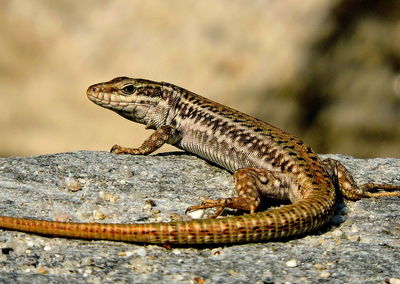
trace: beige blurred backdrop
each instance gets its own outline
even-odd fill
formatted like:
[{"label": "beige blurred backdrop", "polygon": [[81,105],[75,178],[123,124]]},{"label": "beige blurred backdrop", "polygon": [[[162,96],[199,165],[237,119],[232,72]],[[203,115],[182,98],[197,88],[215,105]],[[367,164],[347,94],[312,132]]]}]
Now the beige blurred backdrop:
[{"label": "beige blurred backdrop", "polygon": [[341,153],[361,157],[391,156],[400,158],[400,1],[341,0],[217,0],[102,1],[2,0],[0,7],[0,156],[31,155],[80,150],[109,150],[114,143],[126,146],[137,146],[151,133],[143,128],[91,103],[84,94],[89,85],[119,76],[127,76],[170,82],[255,116],[300,136],[318,152]]}]

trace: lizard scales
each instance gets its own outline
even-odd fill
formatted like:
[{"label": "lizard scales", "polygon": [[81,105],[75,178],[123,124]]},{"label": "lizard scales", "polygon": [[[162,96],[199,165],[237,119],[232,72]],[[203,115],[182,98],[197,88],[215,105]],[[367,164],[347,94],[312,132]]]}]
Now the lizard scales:
[{"label": "lizard scales", "polygon": [[[58,222],[12,217],[0,216],[0,227],[10,229],[53,236],[163,244],[194,244],[250,242],[290,236],[314,230],[329,222],[333,212],[335,200],[335,191],[332,176],[336,169],[331,161],[328,166],[324,165],[310,147],[295,137],[273,126],[238,111],[212,101],[177,86],[168,83],[123,77],[119,77],[107,82],[93,85],[88,88],[87,95],[90,100],[103,107],[111,109],[129,120],[144,124],[147,128],[157,130],[137,149],[126,148],[115,145],[112,149],[112,153],[139,154],[149,154],[166,143],[195,154],[204,159],[215,163],[236,174],[236,187],[240,196],[226,200],[208,201],[207,205],[193,206],[192,209],[200,208],[217,207],[220,212],[226,207],[248,210],[252,213],[233,217],[204,219],[163,223],[117,224]],[[259,204],[259,191],[270,197],[281,199],[288,199],[293,203],[275,209],[254,213]],[[347,198],[358,199],[367,195],[358,187],[351,191],[347,190]],[[354,187],[351,178],[342,182],[345,188]]]}]

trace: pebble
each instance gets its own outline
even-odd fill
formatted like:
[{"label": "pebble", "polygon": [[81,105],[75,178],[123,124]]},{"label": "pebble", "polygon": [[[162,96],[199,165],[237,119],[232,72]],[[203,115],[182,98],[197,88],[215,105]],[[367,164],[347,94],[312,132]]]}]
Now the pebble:
[{"label": "pebble", "polygon": [[330,273],[327,271],[321,271],[319,274],[320,277],[324,279],[329,278],[330,277]]},{"label": "pebble", "polygon": [[187,215],[194,219],[200,219],[204,216],[205,212],[205,210],[201,209],[199,210],[192,211],[187,213]]},{"label": "pebble", "polygon": [[126,165],[122,165],[119,170],[120,173],[123,177],[128,178],[132,177],[134,175],[133,171],[129,168],[130,167]]},{"label": "pebble", "polygon": [[317,263],[318,264],[314,264],[314,267],[318,270],[324,270],[326,267],[324,265]]},{"label": "pebble", "polygon": [[143,257],[147,255],[147,252],[145,248],[140,248],[136,250],[135,253],[139,256]]},{"label": "pebble", "polygon": [[92,214],[95,219],[98,220],[104,220],[106,217],[105,213],[100,210],[94,210]]},{"label": "pebble", "polygon": [[359,230],[357,225],[355,224],[354,223],[351,227],[351,232],[354,233],[358,232]]},{"label": "pebble", "polygon": [[119,251],[118,256],[125,257],[129,257],[133,255],[135,253],[131,251],[123,251],[121,252],[120,253]]},{"label": "pebble", "polygon": [[361,239],[360,235],[355,233],[351,233],[349,234],[345,234],[344,237],[346,240],[352,241],[359,242]]},{"label": "pebble", "polygon": [[72,218],[69,214],[65,213],[59,213],[61,214],[56,214],[54,220],[58,222],[68,222],[72,220]]},{"label": "pebble", "polygon": [[78,191],[82,189],[82,185],[78,180],[71,177],[68,177],[64,179],[65,186],[69,191],[74,192]]},{"label": "pebble", "polygon": [[36,269],[36,272],[39,274],[47,274],[48,272],[48,270],[46,268],[40,267]]},{"label": "pebble", "polygon": [[287,260],[286,265],[289,267],[296,267],[298,264],[296,259],[292,259],[288,261]]},{"label": "pebble", "polygon": [[171,221],[181,221],[183,220],[182,216],[176,213],[171,213],[170,216]]},{"label": "pebble", "polygon": [[344,236],[344,232],[343,231],[339,229],[335,229],[332,233],[332,235],[338,238],[342,238]]},{"label": "pebble", "polygon": [[120,198],[116,195],[109,193],[103,192],[105,191],[100,191],[99,194],[100,198],[106,201],[108,201],[113,204]]}]

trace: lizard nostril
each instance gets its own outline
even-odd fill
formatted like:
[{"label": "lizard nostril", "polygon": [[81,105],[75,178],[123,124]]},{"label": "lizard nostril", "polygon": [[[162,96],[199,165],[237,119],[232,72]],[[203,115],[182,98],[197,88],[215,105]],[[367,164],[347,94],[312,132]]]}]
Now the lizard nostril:
[{"label": "lizard nostril", "polygon": [[91,88],[92,92],[97,92],[98,88],[97,87],[93,87]]}]

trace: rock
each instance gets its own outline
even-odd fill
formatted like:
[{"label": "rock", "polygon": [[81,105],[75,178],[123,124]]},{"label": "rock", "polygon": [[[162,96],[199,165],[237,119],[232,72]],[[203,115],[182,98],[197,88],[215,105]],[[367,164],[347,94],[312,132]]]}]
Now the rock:
[{"label": "rock", "polygon": [[[313,233],[288,239],[257,243],[203,247],[168,247],[107,241],[95,241],[53,238],[12,231],[1,230],[0,241],[0,276],[4,282],[34,283],[63,282],[75,283],[90,282],[96,283],[129,282],[192,282],[202,278],[206,283],[227,282],[281,282],[316,282],[320,280],[352,283],[367,282],[381,282],[399,277],[398,259],[400,259],[400,207],[399,198],[381,198],[377,199],[365,199],[355,202],[346,202],[346,220]],[[75,152],[29,157],[0,158],[0,215],[17,216],[53,220],[62,214],[67,214],[72,221],[87,222],[92,220],[94,211],[104,212],[104,222],[145,222],[155,217],[145,209],[151,199],[152,210],[159,210],[158,218],[162,221],[168,221],[173,213],[182,215],[188,206],[198,204],[201,196],[215,198],[234,195],[233,179],[229,173],[193,156],[177,152],[152,156],[118,156],[103,152],[79,151]],[[328,155],[343,162],[353,173],[357,182],[376,182],[400,184],[400,159],[376,159],[364,160],[335,155]],[[81,191],[71,192],[62,185],[66,177],[77,179],[82,185]],[[121,167],[129,168],[135,175],[127,175],[120,171]],[[112,200],[103,196],[119,196]],[[345,238],[355,234],[357,238]]]}]

